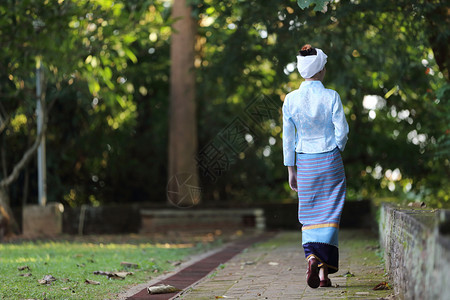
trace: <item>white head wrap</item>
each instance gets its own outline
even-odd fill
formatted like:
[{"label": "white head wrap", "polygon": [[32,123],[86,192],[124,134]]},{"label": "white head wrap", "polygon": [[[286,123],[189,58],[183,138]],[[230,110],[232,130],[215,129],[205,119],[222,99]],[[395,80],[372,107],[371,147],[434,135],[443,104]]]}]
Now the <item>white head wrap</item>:
[{"label": "white head wrap", "polygon": [[327,61],[327,56],[320,48],[315,48],[318,55],[311,55],[305,56],[297,55],[297,68],[303,78],[312,78],[315,74],[319,72],[324,68]]}]

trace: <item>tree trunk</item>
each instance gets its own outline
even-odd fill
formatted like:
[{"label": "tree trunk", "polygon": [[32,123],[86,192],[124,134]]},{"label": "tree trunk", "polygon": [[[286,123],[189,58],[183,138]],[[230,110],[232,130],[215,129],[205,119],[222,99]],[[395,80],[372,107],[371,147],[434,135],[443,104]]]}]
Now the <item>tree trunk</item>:
[{"label": "tree trunk", "polygon": [[9,197],[8,193],[4,188],[0,186],[0,241],[3,236],[12,233],[19,234],[19,227],[15,219],[12,211],[9,204]]},{"label": "tree trunk", "polygon": [[6,178],[8,175],[8,169],[6,155],[6,154],[5,136],[1,134],[0,134],[0,157],[2,168],[2,178]]},{"label": "tree trunk", "polygon": [[186,0],[174,0],[172,11],[172,18],[176,20],[173,26],[173,31],[171,39],[171,61],[170,94],[169,137],[168,162],[169,163],[168,174],[168,201],[178,206],[189,206],[197,204],[200,199],[198,173],[195,157],[197,152],[197,133],[195,81],[196,81],[194,67],[195,52],[196,22],[191,16],[192,11]]}]

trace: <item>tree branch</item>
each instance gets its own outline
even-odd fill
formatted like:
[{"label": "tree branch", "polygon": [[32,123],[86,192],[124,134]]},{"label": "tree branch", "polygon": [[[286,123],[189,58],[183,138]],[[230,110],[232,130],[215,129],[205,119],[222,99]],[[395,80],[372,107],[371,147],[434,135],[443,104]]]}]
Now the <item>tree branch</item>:
[{"label": "tree branch", "polygon": [[10,175],[2,180],[0,183],[0,188],[6,188],[17,179],[20,174],[20,172],[31,159],[37,150],[47,129],[47,114],[45,108],[43,99],[40,99],[41,105],[44,109],[43,110],[43,118],[42,131],[37,135],[35,140],[33,144],[24,154],[21,159],[14,167]]},{"label": "tree branch", "polygon": [[11,119],[9,116],[5,119],[0,120],[3,122],[0,125],[0,136],[9,124]]},{"label": "tree branch", "polygon": [[8,114],[7,114],[5,109],[2,103],[0,101],[0,117],[1,117],[5,119],[7,118]]}]

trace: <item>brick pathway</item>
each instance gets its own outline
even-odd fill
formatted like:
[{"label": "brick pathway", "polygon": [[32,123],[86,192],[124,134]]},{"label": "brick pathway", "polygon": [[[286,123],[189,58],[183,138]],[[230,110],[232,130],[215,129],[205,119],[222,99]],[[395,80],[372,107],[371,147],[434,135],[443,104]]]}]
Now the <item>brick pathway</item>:
[{"label": "brick pathway", "polygon": [[[152,286],[162,284],[170,285],[182,290],[187,288],[202,279],[221,264],[226,262],[242,251],[256,243],[267,239],[273,236],[273,233],[260,233],[262,234],[251,235],[247,235],[239,240],[191,264],[183,268],[174,274],[156,281],[151,284]],[[162,300],[170,299],[178,294],[178,292],[162,294],[149,295],[146,286],[136,293],[132,293],[132,296],[125,296],[126,299],[135,300],[143,300],[147,299]],[[119,298],[123,298],[120,295]]]},{"label": "brick pathway", "polygon": [[[387,280],[384,274],[384,269],[378,251],[378,241],[372,233],[359,230],[340,230],[340,269],[338,273],[330,275],[334,287],[313,289],[307,286],[305,278],[306,264],[301,246],[301,232],[281,232],[268,241],[260,243],[250,247],[227,262],[221,265],[203,279],[186,289],[173,299],[197,300],[210,299],[310,299],[394,299],[392,290],[372,290],[376,285]],[[344,276],[348,271],[351,275]]]}]

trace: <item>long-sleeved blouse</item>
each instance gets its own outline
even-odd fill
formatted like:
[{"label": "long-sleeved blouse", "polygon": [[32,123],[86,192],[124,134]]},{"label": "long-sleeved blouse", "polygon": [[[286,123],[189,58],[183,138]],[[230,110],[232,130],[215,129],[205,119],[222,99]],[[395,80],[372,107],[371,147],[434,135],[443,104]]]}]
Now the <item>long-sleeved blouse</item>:
[{"label": "long-sleeved blouse", "polygon": [[295,153],[321,153],[331,151],[337,147],[343,151],[347,142],[349,129],[345,116],[341,100],[339,94],[335,91],[330,89],[326,89],[320,81],[304,81],[298,89],[287,94],[283,106],[283,144],[284,166],[295,166]]}]

